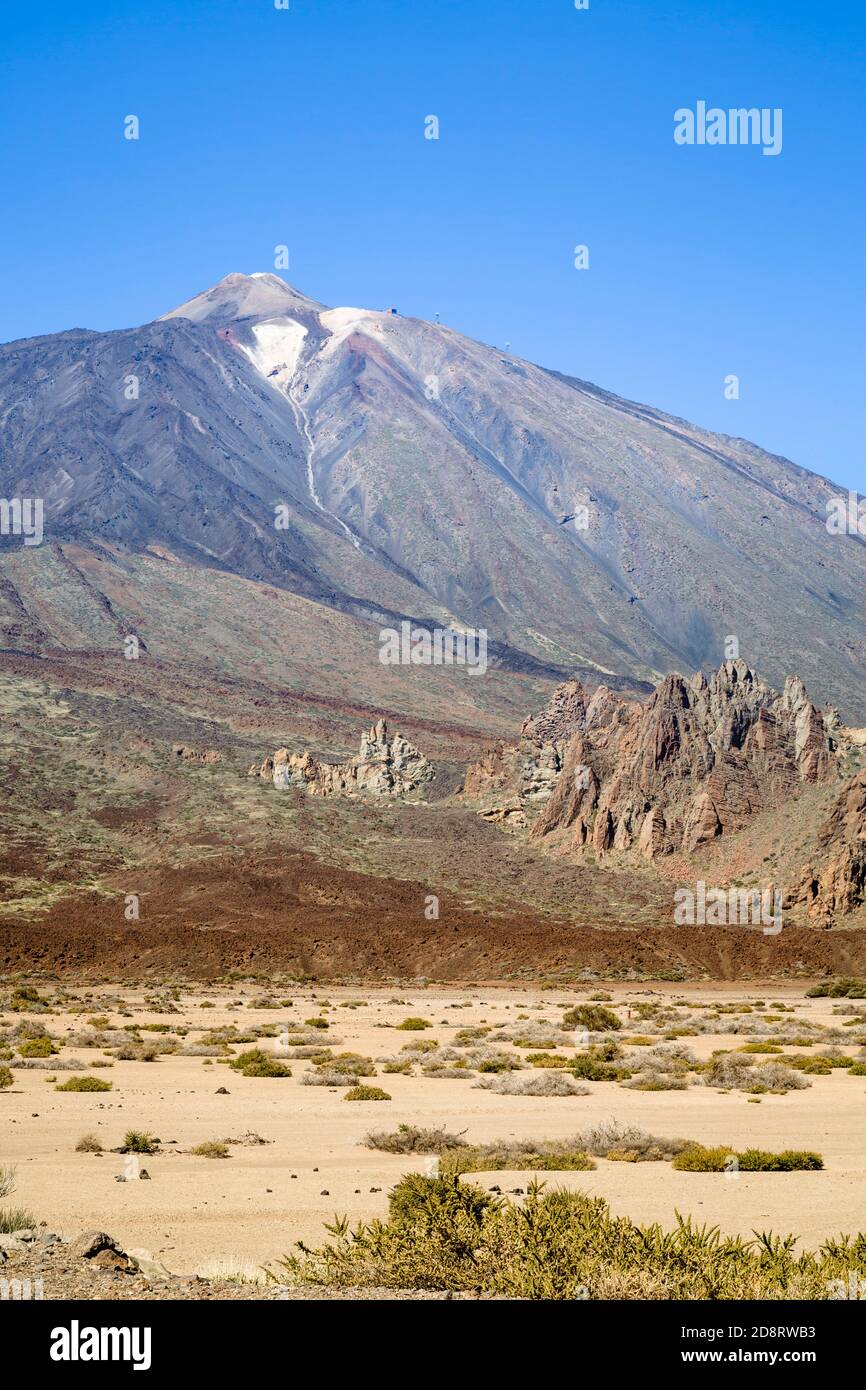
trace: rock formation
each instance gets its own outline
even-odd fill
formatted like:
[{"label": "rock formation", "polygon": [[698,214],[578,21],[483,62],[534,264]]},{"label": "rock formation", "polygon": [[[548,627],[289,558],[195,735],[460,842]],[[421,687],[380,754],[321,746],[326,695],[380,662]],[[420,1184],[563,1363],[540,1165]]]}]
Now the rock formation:
[{"label": "rock formation", "polygon": [[866,901],[866,768],[862,770],[844,784],[830,812],[818,830],[813,861],[804,871],[791,896],[793,904],[804,906],[811,921],[828,926],[836,916],[849,913]]},{"label": "rock formation", "polygon": [[405,797],[418,792],[422,786],[433,778],[435,771],[432,765],[417,748],[397,733],[390,737],[386,722],[381,719],[361,736],[358,756],[344,763],[330,764],[319,761],[308,752],[296,754],[283,747],[259,764],[253,764],[248,773],[272,780],[276,788],[302,787],[312,795],[329,796],[333,795]]},{"label": "rock formation", "polygon": [[665,678],[644,706],[624,699],[602,685],[589,698],[577,680],[559,687],[546,709],[524,724],[517,747],[496,746],[467,772],[463,795],[478,802],[480,813],[488,819],[530,825],[533,838],[570,828],[575,847],[589,846],[599,855],[633,850],[649,860],[674,851],[689,853],[726,832],[743,827],[752,815],[795,794],[803,785],[827,779],[838,721],[829,710],[825,718],[809,699],[801,680],[790,676],[781,695],[768,686],[741,660],[727,661],[709,679],[701,672],[689,680],[675,673]]}]

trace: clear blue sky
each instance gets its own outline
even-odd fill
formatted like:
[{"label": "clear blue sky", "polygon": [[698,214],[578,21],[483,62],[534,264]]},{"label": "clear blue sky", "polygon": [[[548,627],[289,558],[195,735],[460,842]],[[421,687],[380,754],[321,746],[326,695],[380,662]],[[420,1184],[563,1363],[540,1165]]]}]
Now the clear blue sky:
[{"label": "clear blue sky", "polygon": [[[864,175],[866,6],[858,0],[590,0],[589,11],[575,11],[573,0],[291,0],[288,12],[259,0],[5,0],[0,21],[0,159],[2,166],[0,341],[83,326],[118,328],[151,319],[233,270],[272,269],[275,244],[290,246],[289,281],[326,303],[386,306],[444,322],[515,353],[764,446],[866,493],[864,438]],[[703,99],[711,105],[783,108],[783,152],[773,159],[754,147],[678,147],[673,140],[673,112]],[[740,401],[725,401],[722,381],[731,372],[741,379]],[[123,139],[123,118],[132,113],[142,121],[139,142]],[[434,113],[442,122],[439,142],[424,140],[424,117]],[[590,270],[573,269],[573,247],[590,247]]]}]

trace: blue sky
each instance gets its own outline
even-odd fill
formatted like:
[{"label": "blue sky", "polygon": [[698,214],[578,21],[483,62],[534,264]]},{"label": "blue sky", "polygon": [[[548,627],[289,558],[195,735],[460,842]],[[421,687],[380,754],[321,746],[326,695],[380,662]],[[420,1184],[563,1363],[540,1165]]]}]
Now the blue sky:
[{"label": "blue sky", "polygon": [[[743,436],[866,494],[863,412],[865,8],[860,0],[641,0],[595,0],[582,12],[569,0],[292,0],[286,12],[269,0],[39,0],[6,0],[0,23],[0,125],[4,210],[0,225],[0,341],[78,326],[107,329],[145,322],[233,271],[270,270],[277,244],[290,246],[289,281],[327,304],[396,305],[403,313],[440,318],[463,332],[726,433]],[[774,159],[755,147],[680,147],[673,142],[673,112],[703,99],[714,106],[781,107],[784,149]],[[128,114],[141,118],[140,140],[122,138]],[[590,269],[573,268],[576,244],[589,246]],[[424,140],[424,119],[436,114],[440,140]],[[740,377],[740,399],[725,400],[724,380]]]}]

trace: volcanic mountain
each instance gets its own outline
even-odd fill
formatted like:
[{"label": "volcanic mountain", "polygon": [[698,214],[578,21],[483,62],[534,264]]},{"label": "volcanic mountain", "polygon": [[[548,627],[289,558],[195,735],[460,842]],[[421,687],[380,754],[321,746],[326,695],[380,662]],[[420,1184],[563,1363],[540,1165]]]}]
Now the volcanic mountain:
[{"label": "volcanic mountain", "polygon": [[271,274],[234,275],[143,327],[111,332],[75,330],[0,346],[0,492],[4,498],[44,498],[44,543],[26,548],[14,534],[0,538],[0,648],[21,652],[116,651],[125,634],[135,633],[146,653],[233,668],[260,660],[255,633],[275,599],[291,608],[293,630],[285,661],[304,640],[306,666],[352,678],[357,650],[375,667],[377,627],[399,620],[487,629],[493,666],[550,682],[571,674],[642,696],[672,670],[716,669],[732,636],[744,657],[776,686],[796,669],[819,701],[832,700],[849,722],[866,719],[866,547],[861,537],[828,534],[826,503],[840,491],[826,480],[741,439],[720,436],[467,338],[449,328],[385,310],[324,307]]}]

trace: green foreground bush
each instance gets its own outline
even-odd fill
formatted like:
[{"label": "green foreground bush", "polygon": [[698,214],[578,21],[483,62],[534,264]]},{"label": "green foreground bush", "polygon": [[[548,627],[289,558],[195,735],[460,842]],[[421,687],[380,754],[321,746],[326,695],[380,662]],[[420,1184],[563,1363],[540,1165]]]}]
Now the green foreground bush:
[{"label": "green foreground bush", "polygon": [[721,1235],[717,1228],[699,1227],[681,1216],[673,1232],[656,1225],[640,1226],[625,1217],[613,1217],[604,1199],[533,1184],[522,1204],[506,1202],[452,1176],[429,1178],[411,1173],[390,1194],[388,1219],[350,1229],[346,1216],[325,1227],[334,1240],[315,1251],[298,1242],[298,1253],[280,1260],[272,1279],[337,1287],[349,1286],[480,1292],[529,1299],[635,1299],[826,1299],[832,1296],[831,1279],[847,1280],[850,1271],[866,1265],[866,1233],[826,1241],[818,1251],[794,1255],[795,1235],[783,1238],[764,1232],[751,1241]]}]

